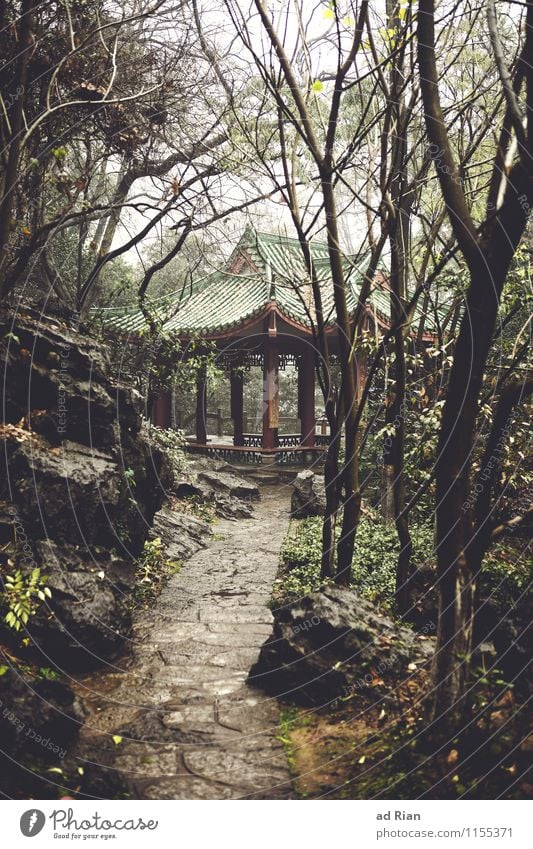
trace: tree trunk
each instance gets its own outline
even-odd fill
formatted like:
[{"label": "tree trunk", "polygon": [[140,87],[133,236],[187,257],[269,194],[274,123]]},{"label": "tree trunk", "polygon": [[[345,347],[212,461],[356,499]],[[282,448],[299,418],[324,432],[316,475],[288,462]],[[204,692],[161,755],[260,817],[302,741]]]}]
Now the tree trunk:
[{"label": "tree trunk", "polygon": [[[432,718],[442,720],[445,726],[456,723],[462,707],[462,698],[470,670],[476,576],[466,552],[473,535],[472,510],[470,504],[470,465],[483,373],[493,335],[501,290],[508,270],[494,257],[490,266],[493,270],[491,285],[487,286],[487,272],[483,264],[472,277],[454,356],[440,430],[436,468],[436,503],[438,564],[437,575],[440,594],[439,617],[436,651],[433,667],[433,689]],[[490,262],[488,250],[484,257]]]},{"label": "tree trunk", "polygon": [[[499,186],[505,180],[501,205],[486,218],[480,238],[469,209],[455,162],[440,101],[435,53],[435,5],[433,0],[421,0],[418,15],[418,56],[426,125],[430,141],[436,151],[437,173],[453,230],[469,271],[470,281],[453,360],[442,417],[436,466],[436,505],[438,564],[437,573],[440,593],[439,616],[436,651],[433,664],[431,716],[444,731],[457,726],[461,713],[471,659],[476,574],[467,554],[474,532],[470,504],[470,467],[481,386],[492,339],[503,286],[513,257],[525,229],[533,198],[533,128],[528,117],[527,152],[505,175],[496,173]],[[531,54],[533,47],[533,3],[528,3],[524,59]],[[526,100],[529,111],[533,106],[533,80],[528,67]]]},{"label": "tree trunk", "polygon": [[6,168],[2,184],[2,196],[0,202],[0,300],[6,293],[6,268],[9,262],[9,244],[16,185],[19,177],[19,158],[23,131],[24,97],[27,85],[27,74],[32,42],[32,13],[36,0],[22,0],[17,30],[18,52],[16,63],[16,70],[11,92],[6,93],[10,96],[13,105],[9,112],[9,122],[6,118],[7,133],[9,140],[9,148]]},{"label": "tree trunk", "polygon": [[324,471],[326,506],[323,522],[322,539],[321,578],[325,579],[335,577],[335,547],[337,518],[339,507],[338,476],[338,464],[340,433],[337,422],[334,402],[331,398],[326,405],[326,412],[330,428],[330,442],[326,456]]},{"label": "tree trunk", "polygon": [[351,580],[351,570],[356,531],[360,516],[361,498],[359,487],[359,468],[356,437],[357,429],[356,417],[357,407],[356,384],[356,367],[354,351],[351,341],[351,325],[347,306],[346,289],[340,247],[336,207],[332,179],[332,172],[328,166],[321,168],[321,181],[327,225],[327,239],[331,272],[332,272],[337,331],[339,339],[340,361],[342,380],[342,399],[344,416],[345,456],[344,466],[341,477],[343,492],[343,518],[340,538],[337,547],[337,570],[335,578],[336,582],[343,585],[349,585]]}]

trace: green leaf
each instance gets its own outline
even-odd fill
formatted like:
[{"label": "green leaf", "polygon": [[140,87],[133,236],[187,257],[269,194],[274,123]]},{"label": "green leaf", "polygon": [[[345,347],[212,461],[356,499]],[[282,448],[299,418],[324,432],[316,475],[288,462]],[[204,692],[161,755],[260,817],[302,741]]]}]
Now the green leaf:
[{"label": "green leaf", "polygon": [[314,93],[318,93],[322,92],[324,88],[324,84],[321,80],[317,79],[313,83],[311,88]]},{"label": "green leaf", "polygon": [[115,745],[119,745],[122,741],[122,736],[118,735],[114,735],[113,734],[112,739],[115,744]]}]

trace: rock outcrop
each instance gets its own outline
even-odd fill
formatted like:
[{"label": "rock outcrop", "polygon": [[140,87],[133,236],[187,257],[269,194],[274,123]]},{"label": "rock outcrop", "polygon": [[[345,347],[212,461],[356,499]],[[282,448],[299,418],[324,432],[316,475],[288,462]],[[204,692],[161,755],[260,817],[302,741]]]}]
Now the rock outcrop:
[{"label": "rock outcrop", "polygon": [[154,518],[153,526],[149,534],[150,539],[160,538],[165,546],[166,555],[170,560],[177,561],[187,560],[200,549],[206,546],[212,533],[210,525],[201,519],[194,516],[179,512],[179,503],[176,505],[176,500],[171,498],[163,506]]},{"label": "rock outcrop", "polygon": [[286,700],[304,704],[323,705],[339,697],[344,697],[360,688],[381,686],[387,690],[400,676],[409,674],[408,665],[414,664],[414,669],[425,664],[432,655],[433,639],[423,635],[416,635],[410,630],[398,626],[390,619],[376,610],[375,605],[362,599],[349,589],[328,586],[276,611],[274,628],[271,638],[263,645],[259,660],[250,673],[250,682],[272,694]]},{"label": "rock outcrop", "polygon": [[127,598],[133,587],[133,562],[140,554],[155,514],[163,500],[164,463],[162,453],[148,448],[141,437],[141,399],[133,389],[117,385],[109,376],[112,371],[105,349],[77,328],[24,309],[14,317],[6,312],[0,313],[0,329],[4,394],[4,420],[0,426],[3,445],[0,462],[0,534],[13,543],[5,553],[4,567],[19,568],[25,575],[39,567],[53,595],[30,620],[31,636],[45,655],[60,656],[62,667],[74,667],[107,659],[115,653],[128,635],[130,626]]}]

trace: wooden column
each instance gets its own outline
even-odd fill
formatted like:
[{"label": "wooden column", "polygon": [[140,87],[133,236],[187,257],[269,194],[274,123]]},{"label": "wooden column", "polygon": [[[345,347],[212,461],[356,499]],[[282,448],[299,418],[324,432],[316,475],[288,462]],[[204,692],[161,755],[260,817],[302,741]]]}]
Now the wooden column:
[{"label": "wooden column", "polygon": [[207,444],[207,428],[206,424],[207,420],[206,416],[207,410],[207,394],[206,373],[205,368],[200,368],[197,376],[196,399],[196,441],[200,444]]},{"label": "wooden column", "polygon": [[233,445],[238,446],[243,446],[244,442],[243,434],[244,430],[243,389],[244,391],[244,375],[240,372],[236,371],[232,371],[230,377],[231,405],[231,414],[234,425]]},{"label": "wooden column", "polygon": [[315,443],[315,380],[314,357],[310,351],[301,357],[298,368],[298,396],[299,416],[301,423],[301,445],[308,447],[313,447]]},{"label": "wooden column", "polygon": [[158,427],[165,428],[169,428],[171,425],[171,396],[169,392],[165,391],[160,393],[153,403],[151,418],[153,424]]},{"label": "wooden column", "polygon": [[274,338],[269,337],[265,340],[263,371],[263,421],[262,444],[264,449],[275,449],[277,445],[279,409],[279,360],[277,344]]}]

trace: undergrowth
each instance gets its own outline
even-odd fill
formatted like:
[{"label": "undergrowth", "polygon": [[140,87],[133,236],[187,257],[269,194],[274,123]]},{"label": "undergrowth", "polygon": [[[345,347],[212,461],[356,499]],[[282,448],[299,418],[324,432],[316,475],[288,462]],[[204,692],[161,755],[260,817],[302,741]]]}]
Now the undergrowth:
[{"label": "undergrowth", "polygon": [[182,564],[178,561],[173,561],[166,557],[165,547],[160,538],[145,541],[143,552],[137,562],[135,591],[134,596],[136,604],[149,605],[153,603],[161,591],[163,585],[171,576],[180,570]]},{"label": "undergrowth", "polygon": [[[362,516],[357,532],[352,569],[352,586],[361,596],[391,609],[394,597],[395,575],[399,546],[394,525],[385,525]],[[319,516],[295,522],[284,542],[281,553],[281,573],[275,588],[275,603],[282,604],[316,590],[323,584],[320,575],[322,520]],[[433,556],[433,523],[422,524],[411,528],[414,549],[413,562],[423,563]]]}]

